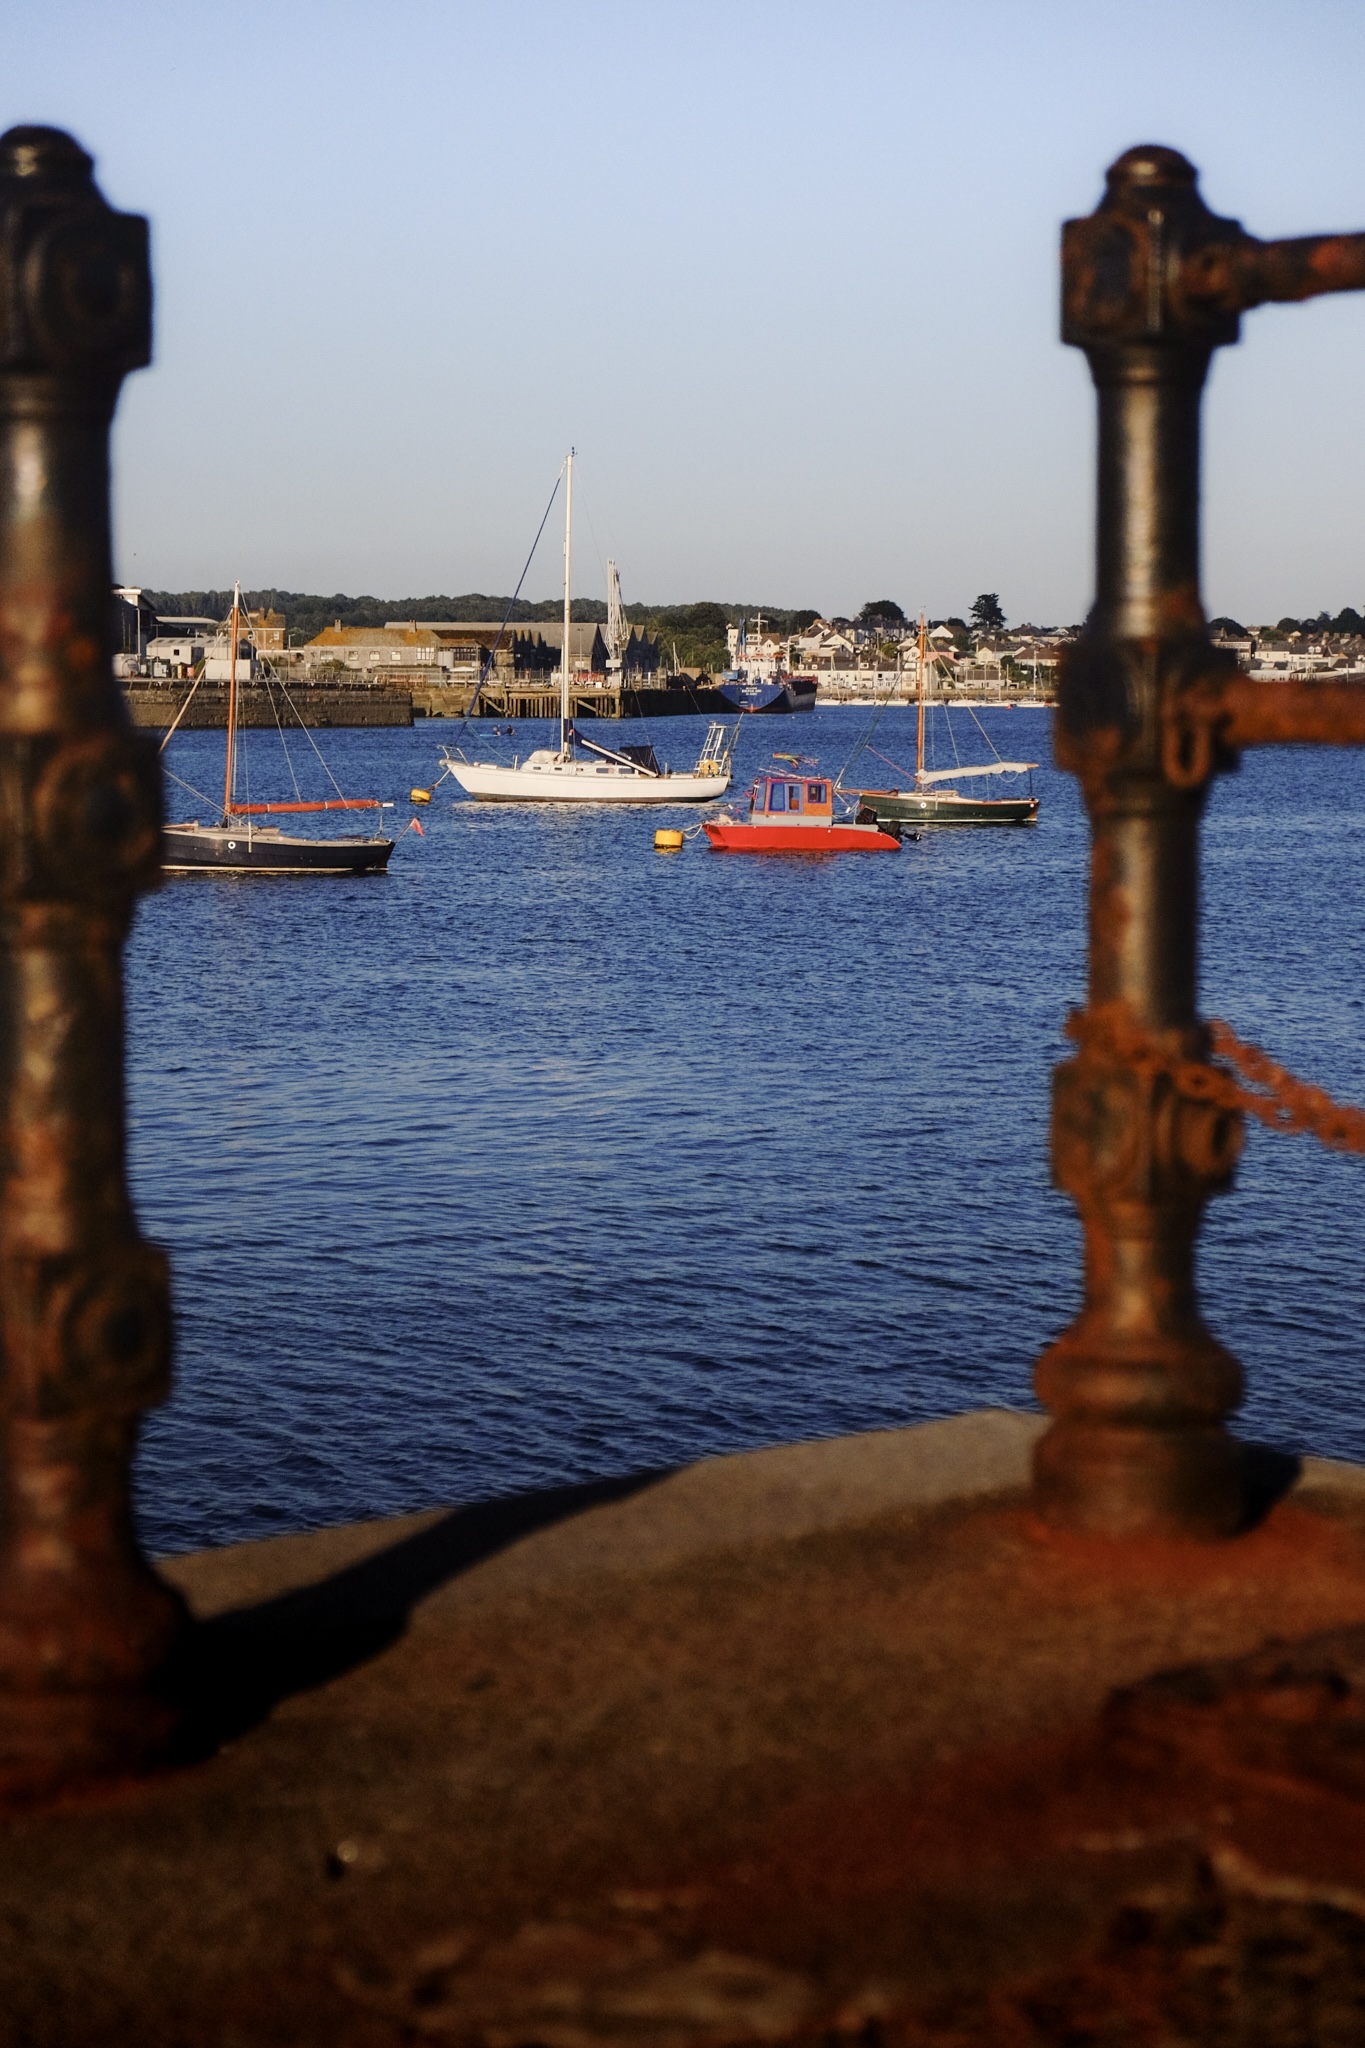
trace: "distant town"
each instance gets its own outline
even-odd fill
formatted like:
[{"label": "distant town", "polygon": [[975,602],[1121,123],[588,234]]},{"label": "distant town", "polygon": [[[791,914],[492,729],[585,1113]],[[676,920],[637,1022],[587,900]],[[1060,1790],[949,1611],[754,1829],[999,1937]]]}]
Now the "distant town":
[{"label": "distant town", "polygon": [[[491,714],[542,715],[541,699],[556,686],[564,639],[560,607],[482,596],[388,601],[270,591],[244,593],[237,677],[247,689],[271,674],[292,689],[380,692],[413,715],[462,714],[475,696]],[[891,599],[864,604],[856,618],[707,601],[668,607],[575,602],[570,630],[569,665],[582,712],[630,716],[673,695],[740,668],[755,677],[813,674],[821,702],[913,695],[919,683],[920,621]],[[1061,651],[1080,626],[1009,625],[995,592],[979,595],[968,615],[925,620],[925,692],[934,696],[1052,701]],[[147,722],[160,722],[156,697],[170,687],[201,680],[211,698],[228,679],[230,591],[171,593],[125,587],[117,590],[118,671],[133,698],[148,697]],[[1226,615],[1210,622],[1213,636],[1251,674],[1269,678],[1293,674],[1365,675],[1365,617],[1350,609],[1249,627]]]}]

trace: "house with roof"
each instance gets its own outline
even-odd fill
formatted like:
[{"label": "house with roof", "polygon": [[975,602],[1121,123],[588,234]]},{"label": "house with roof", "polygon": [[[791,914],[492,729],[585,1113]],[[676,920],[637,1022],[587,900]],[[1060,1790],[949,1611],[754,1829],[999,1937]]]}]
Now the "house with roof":
[{"label": "house with roof", "polygon": [[251,638],[256,649],[262,654],[273,655],[283,651],[285,644],[286,615],[272,609],[248,611],[247,617]]},{"label": "house with roof", "polygon": [[850,626],[839,627],[823,618],[814,621],[804,632],[792,635],[788,643],[788,667],[795,673],[826,673],[851,670],[858,666],[857,630]]},{"label": "house with roof", "polygon": [[[496,674],[547,676],[559,670],[563,643],[563,620],[506,625],[500,621],[412,621],[389,621],[380,626],[346,627],[339,622],[322,630],[301,650],[303,666],[311,672],[342,667],[382,678],[443,683],[475,682],[490,666]],[[569,657],[571,674],[582,677],[607,675],[608,653],[600,625],[575,621],[570,628]],[[632,630],[623,652],[622,673],[636,679],[658,673],[660,640]]]}]

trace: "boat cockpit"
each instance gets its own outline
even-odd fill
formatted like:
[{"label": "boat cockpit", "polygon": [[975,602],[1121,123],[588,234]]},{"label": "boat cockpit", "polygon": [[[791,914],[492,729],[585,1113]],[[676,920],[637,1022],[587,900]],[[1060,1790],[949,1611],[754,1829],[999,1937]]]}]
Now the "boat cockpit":
[{"label": "boat cockpit", "polygon": [[750,793],[750,818],[753,823],[788,823],[795,816],[812,825],[833,823],[833,792],[828,778],[766,773],[758,776]]}]

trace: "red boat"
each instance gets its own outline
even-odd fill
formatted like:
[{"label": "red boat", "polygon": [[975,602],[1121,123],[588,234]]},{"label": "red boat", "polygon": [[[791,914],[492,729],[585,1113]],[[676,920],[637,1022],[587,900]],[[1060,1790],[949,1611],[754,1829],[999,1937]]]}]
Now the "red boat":
[{"label": "red boat", "polygon": [[748,817],[722,816],[704,821],[703,829],[713,850],[751,853],[861,851],[895,851],[901,844],[900,832],[895,826],[879,825],[870,812],[851,822],[833,818],[833,790],[830,781],[799,769],[759,775],[750,793]]}]

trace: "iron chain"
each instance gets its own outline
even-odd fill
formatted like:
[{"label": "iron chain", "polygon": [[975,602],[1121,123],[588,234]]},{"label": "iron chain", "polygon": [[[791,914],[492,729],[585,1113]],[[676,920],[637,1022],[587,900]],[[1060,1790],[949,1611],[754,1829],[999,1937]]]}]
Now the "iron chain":
[{"label": "iron chain", "polygon": [[1224,1067],[1171,1052],[1137,1024],[1108,1010],[1101,1012],[1071,1012],[1066,1028],[1067,1035],[1084,1047],[1119,1060],[1142,1074],[1164,1074],[1186,1099],[1252,1115],[1269,1129],[1286,1134],[1307,1133],[1331,1149],[1365,1156],[1365,1109],[1336,1102],[1326,1091],[1295,1076],[1259,1048],[1246,1042],[1222,1019],[1210,1020],[1211,1051]]}]

